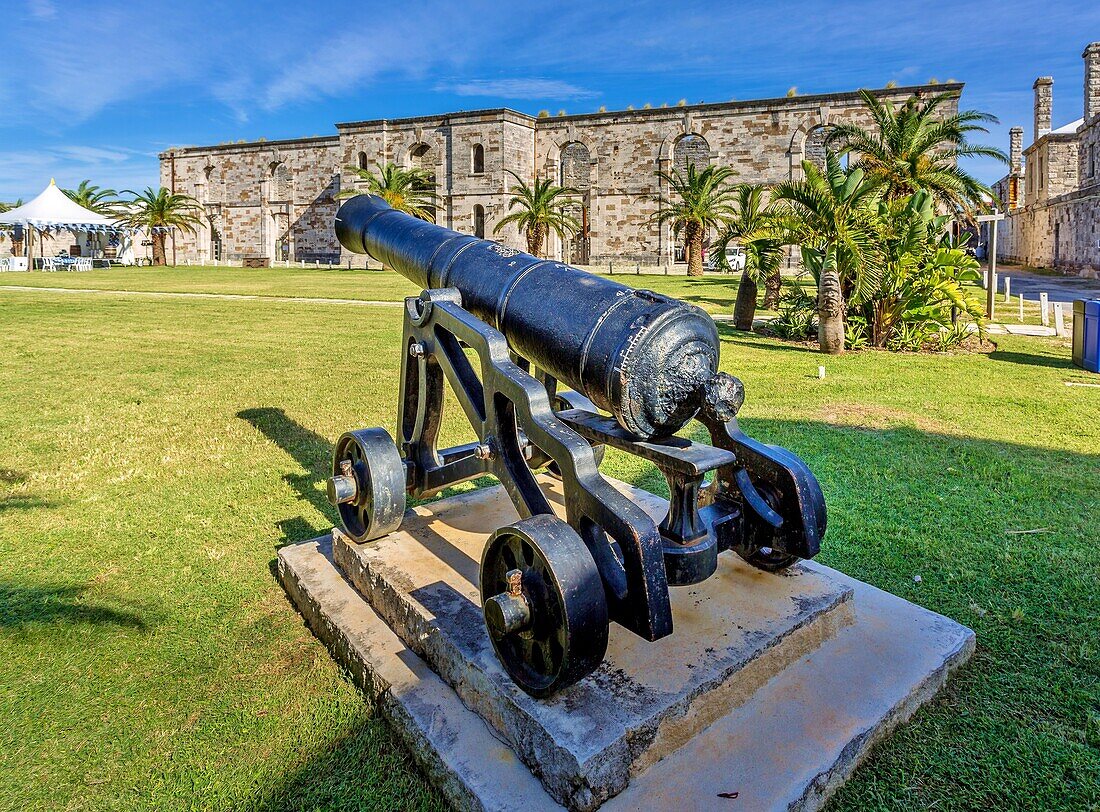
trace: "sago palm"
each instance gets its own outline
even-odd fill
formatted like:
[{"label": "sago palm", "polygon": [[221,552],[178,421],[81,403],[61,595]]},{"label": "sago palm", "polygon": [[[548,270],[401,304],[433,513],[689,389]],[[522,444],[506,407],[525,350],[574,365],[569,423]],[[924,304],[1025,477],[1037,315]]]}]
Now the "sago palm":
[{"label": "sago palm", "polygon": [[698,172],[693,163],[688,163],[685,173],[659,171],[657,176],[668,185],[669,196],[657,195],[652,198],[660,207],[652,220],[658,223],[671,222],[675,236],[683,236],[689,276],[703,275],[703,246],[707,233],[713,228],[719,228],[735,215],[735,188],[729,181],[735,173],[729,167],[709,166]]},{"label": "sago palm", "polygon": [[759,284],[763,281],[766,287],[765,307],[776,307],[781,283],[780,273],[783,257],[783,245],[775,230],[777,225],[773,210],[763,202],[768,189],[761,185],[743,184],[736,187],[735,213],[727,222],[725,231],[719,240],[716,249],[723,256],[727,245],[735,242],[745,250],[745,263],[734,307],[734,327],[743,330],[751,330],[756,307]]},{"label": "sago palm", "polygon": [[81,181],[76,189],[63,189],[64,194],[79,205],[91,211],[106,215],[112,215],[116,213],[117,201],[117,192],[112,189],[104,188],[91,184],[90,180],[85,179]]},{"label": "sago palm", "polygon": [[533,184],[528,184],[516,173],[508,171],[518,182],[509,189],[512,196],[508,203],[509,213],[496,224],[493,233],[500,233],[506,226],[514,224],[519,232],[525,235],[528,253],[539,256],[546,238],[551,231],[564,242],[581,230],[581,224],[568,211],[569,207],[577,205],[577,200],[568,196],[577,193],[573,189],[556,185],[552,180],[535,178]]},{"label": "sago palm", "polygon": [[121,205],[118,211],[121,215],[120,219],[125,225],[149,231],[153,244],[153,265],[165,265],[165,244],[168,232],[175,228],[188,233],[194,233],[197,226],[201,224],[204,212],[198,201],[187,195],[170,192],[165,186],[155,189],[148,187],[140,193],[125,189],[122,193],[131,195],[133,199]]},{"label": "sago palm", "polygon": [[887,199],[898,200],[922,190],[929,192],[941,210],[970,217],[984,206],[983,199],[991,194],[990,189],[957,165],[960,158],[989,157],[1008,163],[1007,156],[1000,149],[968,142],[972,133],[989,133],[986,124],[998,122],[995,116],[972,110],[946,113],[940,109],[957,96],[950,93],[937,94],[925,100],[914,95],[899,106],[888,100],[879,100],[871,91],[861,90],[860,95],[872,118],[872,127],[865,128],[849,123],[836,125],[826,138],[826,145],[854,159],[853,166],[860,168],[871,178],[885,185]]},{"label": "sago palm", "polygon": [[860,168],[843,169],[837,155],[827,150],[824,172],[811,161],[803,161],[804,180],[783,182],[775,188],[772,198],[782,209],[781,220],[786,242],[800,245],[804,265],[817,280],[818,338],[822,351],[834,354],[843,353],[845,340],[844,320],[846,296],[862,296],[874,288],[881,273],[882,261],[877,206],[883,192],[883,183],[870,177]]},{"label": "sago palm", "polygon": [[345,168],[365,182],[365,186],[343,190],[336,197],[345,198],[367,193],[380,197],[393,208],[421,219],[434,222],[437,196],[434,191],[432,176],[423,169],[415,168],[404,169],[393,163],[376,164],[377,173],[367,169],[350,166]]}]

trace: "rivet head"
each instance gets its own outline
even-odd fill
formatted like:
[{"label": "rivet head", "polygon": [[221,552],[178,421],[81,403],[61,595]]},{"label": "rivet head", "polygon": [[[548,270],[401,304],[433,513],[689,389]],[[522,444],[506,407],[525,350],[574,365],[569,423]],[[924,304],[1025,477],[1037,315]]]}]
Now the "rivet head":
[{"label": "rivet head", "polygon": [[412,357],[418,358],[424,355],[426,351],[424,345],[421,343],[417,342],[410,345],[409,352]]},{"label": "rivet head", "polygon": [[490,446],[486,444],[479,444],[475,450],[475,458],[482,460],[488,460],[492,458],[492,450]]}]

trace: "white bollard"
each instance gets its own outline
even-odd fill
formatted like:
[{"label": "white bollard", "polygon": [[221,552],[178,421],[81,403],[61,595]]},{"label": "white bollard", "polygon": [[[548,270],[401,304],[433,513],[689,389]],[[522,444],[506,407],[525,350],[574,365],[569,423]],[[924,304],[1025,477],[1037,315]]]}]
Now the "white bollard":
[{"label": "white bollard", "polygon": [[1048,294],[1042,291],[1039,295],[1040,299],[1041,321],[1042,326],[1049,326],[1050,321],[1049,314],[1049,307]]},{"label": "white bollard", "polygon": [[1009,303],[1011,301],[1010,286],[1011,278],[1006,276],[1004,279],[1004,289],[1005,303]]},{"label": "white bollard", "polygon": [[1066,335],[1063,307],[1063,303],[1059,302],[1055,302],[1053,306],[1055,325],[1055,335],[1061,337]]},{"label": "white bollard", "polygon": [[1022,323],[1025,319],[1025,314],[1024,295],[1020,293],[1019,298],[1019,321]]}]

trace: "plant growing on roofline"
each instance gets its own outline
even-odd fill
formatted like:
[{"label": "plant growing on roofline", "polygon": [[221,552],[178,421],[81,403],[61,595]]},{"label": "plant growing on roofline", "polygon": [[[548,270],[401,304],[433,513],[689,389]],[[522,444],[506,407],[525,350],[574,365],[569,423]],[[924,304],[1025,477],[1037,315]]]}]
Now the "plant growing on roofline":
[{"label": "plant growing on roofline", "polygon": [[429,222],[435,222],[435,206],[437,201],[432,176],[423,169],[415,168],[404,169],[393,163],[374,163],[377,171],[351,166],[344,167],[349,171],[365,182],[364,186],[343,190],[334,197],[341,198],[354,197],[364,193],[376,195],[384,200],[393,208]]},{"label": "plant growing on roofline", "polygon": [[776,221],[774,208],[763,203],[767,189],[764,185],[742,184],[735,187],[735,213],[728,219],[725,230],[714,247],[720,261],[725,263],[725,252],[728,245],[735,242],[745,250],[745,263],[734,307],[734,327],[740,330],[751,330],[755,312],[759,284],[763,281],[766,287],[764,307],[773,309],[778,303],[781,284],[780,270],[784,256],[782,239],[776,233]]},{"label": "plant growing on roofline", "polygon": [[925,99],[913,95],[898,108],[891,100],[880,100],[869,90],[859,90],[860,95],[871,116],[873,126],[865,128],[849,123],[834,125],[826,138],[825,145],[855,159],[853,165],[861,169],[872,179],[885,184],[885,198],[896,201],[922,190],[929,192],[939,210],[972,219],[975,212],[986,209],[985,199],[992,197],[991,190],[957,165],[960,158],[977,157],[993,158],[1007,164],[1009,160],[1003,151],[989,146],[969,143],[968,137],[974,133],[989,133],[985,124],[997,123],[997,117],[971,109],[945,115],[941,108],[958,95],[954,93],[940,93]]},{"label": "plant growing on roofline", "polygon": [[683,236],[689,276],[701,276],[703,272],[703,246],[708,232],[713,228],[720,228],[737,213],[734,208],[735,192],[730,180],[735,173],[731,168],[709,165],[699,172],[690,161],[684,173],[675,170],[671,172],[658,171],[657,176],[668,185],[669,196],[658,194],[649,197],[659,206],[651,221],[658,223],[672,222],[674,236]]},{"label": "plant growing on roofline", "polygon": [[153,243],[153,265],[165,265],[165,246],[168,233],[173,227],[189,233],[195,233],[195,227],[201,223],[205,213],[198,201],[187,195],[170,192],[166,187],[153,188],[148,186],[142,193],[124,189],[123,194],[132,195],[132,199],[120,205],[118,212],[120,222],[130,227],[143,229],[149,232]]},{"label": "plant growing on roofline", "polygon": [[557,185],[550,179],[534,178],[533,184],[527,184],[517,173],[507,170],[518,182],[508,190],[512,195],[508,203],[509,213],[499,220],[494,228],[494,234],[500,233],[506,226],[514,224],[519,232],[525,235],[528,253],[540,257],[546,236],[552,231],[564,242],[581,230],[581,223],[569,213],[569,208],[578,205],[578,201],[570,196],[578,193],[574,189]]}]

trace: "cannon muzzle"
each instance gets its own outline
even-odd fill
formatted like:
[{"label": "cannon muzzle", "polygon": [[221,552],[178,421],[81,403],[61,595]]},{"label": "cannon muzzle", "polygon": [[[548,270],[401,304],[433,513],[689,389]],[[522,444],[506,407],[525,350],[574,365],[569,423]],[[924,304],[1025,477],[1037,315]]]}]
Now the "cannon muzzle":
[{"label": "cannon muzzle", "polygon": [[340,243],[351,252],[367,254],[423,288],[457,288],[464,308],[502,332],[513,351],[611,413],[624,429],[645,440],[667,436],[679,430],[705,406],[718,415],[729,410],[730,404],[708,401],[731,389],[720,384],[729,377],[718,373],[719,341],[714,321],[700,308],[651,291],[635,289],[556,261],[541,259],[494,242],[456,232],[393,209],[377,196],[361,195],[346,201],[337,213],[335,227]]}]

